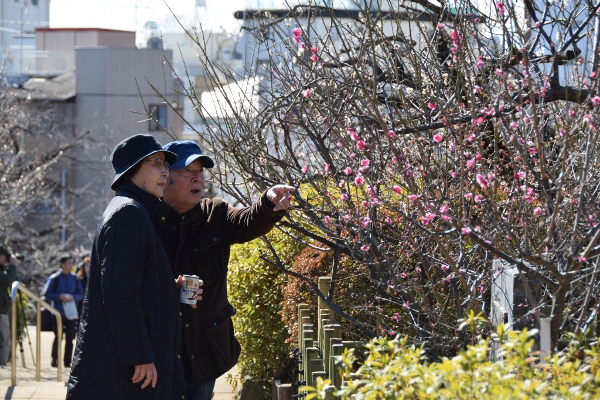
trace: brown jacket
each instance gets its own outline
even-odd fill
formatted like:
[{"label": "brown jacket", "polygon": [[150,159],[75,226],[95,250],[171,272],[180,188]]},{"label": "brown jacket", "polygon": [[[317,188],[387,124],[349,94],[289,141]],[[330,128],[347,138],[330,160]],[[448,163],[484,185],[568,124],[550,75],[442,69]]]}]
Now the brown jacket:
[{"label": "brown jacket", "polygon": [[247,242],[267,233],[284,215],[286,211],[274,212],[271,203],[264,192],[260,199],[249,207],[243,208],[230,207],[222,198],[204,199],[195,207],[183,216],[173,213],[168,216],[159,233],[175,276],[182,275],[197,275],[204,282],[202,300],[198,302],[196,309],[182,304],[184,346],[182,354],[187,383],[191,383],[193,378],[200,384],[216,379],[236,364],[241,348],[235,337],[231,318],[236,312],[227,299],[227,273],[231,244]]}]

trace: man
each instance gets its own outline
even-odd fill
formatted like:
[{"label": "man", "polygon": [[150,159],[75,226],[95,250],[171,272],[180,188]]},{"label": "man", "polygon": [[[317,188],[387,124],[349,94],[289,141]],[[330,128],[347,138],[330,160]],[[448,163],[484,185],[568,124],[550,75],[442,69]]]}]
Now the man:
[{"label": "man", "polygon": [[[64,303],[75,302],[81,301],[83,297],[83,291],[81,282],[76,275],[72,273],[73,265],[73,257],[69,254],[63,254],[59,260],[60,270],[50,276],[45,286],[43,293],[46,299],[51,302],[51,306],[58,310],[62,316],[63,332],[66,337],[63,361],[66,368],[70,368],[73,351],[73,341],[76,336],[76,331],[78,319],[77,317],[69,319],[63,306]],[[52,367],[57,367],[58,361],[57,357],[58,351],[58,345],[57,328],[55,325],[54,330],[55,337],[52,349]]]},{"label": "man", "polygon": [[164,149],[176,153],[179,159],[171,168],[170,175],[164,190],[164,200],[176,212],[167,218],[159,233],[175,275],[197,275],[203,283],[201,300],[197,304],[197,308],[183,307],[183,341],[182,358],[186,375],[187,393],[186,399],[203,400],[211,398],[216,379],[236,364],[241,348],[235,337],[231,318],[237,311],[228,303],[226,278],[231,244],[247,242],[268,233],[283,216],[290,204],[291,194],[295,190],[292,186],[277,185],[265,192],[258,201],[246,208],[231,207],[222,198],[202,199],[205,184],[204,169],[214,167],[214,162],[210,157],[203,155],[199,146],[194,141],[177,141],[164,145]]},{"label": "man", "polygon": [[17,276],[16,267],[19,263],[4,246],[0,246],[0,366],[6,365],[10,353],[11,341],[11,335],[9,319],[12,303],[10,295],[11,287]]}]

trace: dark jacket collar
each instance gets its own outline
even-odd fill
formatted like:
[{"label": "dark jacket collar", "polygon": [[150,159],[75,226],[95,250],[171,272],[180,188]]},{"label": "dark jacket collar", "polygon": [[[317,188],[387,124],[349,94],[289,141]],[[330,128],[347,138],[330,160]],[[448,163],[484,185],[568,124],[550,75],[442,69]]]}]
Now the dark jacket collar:
[{"label": "dark jacket collar", "polygon": [[130,182],[125,182],[118,185],[116,189],[116,196],[121,196],[133,199],[141,203],[152,220],[156,224],[165,220],[165,216],[168,215],[171,209],[167,204],[153,195]]}]

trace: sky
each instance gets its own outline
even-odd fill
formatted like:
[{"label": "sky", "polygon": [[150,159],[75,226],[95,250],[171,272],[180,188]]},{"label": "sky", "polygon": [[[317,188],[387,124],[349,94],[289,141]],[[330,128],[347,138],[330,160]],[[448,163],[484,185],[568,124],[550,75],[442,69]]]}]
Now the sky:
[{"label": "sky", "polygon": [[[50,28],[86,28],[90,27],[123,30],[136,30],[139,37],[146,22],[153,21],[157,23],[160,32],[171,31],[178,28],[177,22],[163,0],[50,0]],[[199,20],[205,27],[215,30],[223,29],[230,32],[238,32],[240,24],[233,17],[233,12],[244,8],[245,0],[165,0],[173,12],[183,22],[187,25]],[[205,7],[196,7],[197,2],[204,3]]]}]

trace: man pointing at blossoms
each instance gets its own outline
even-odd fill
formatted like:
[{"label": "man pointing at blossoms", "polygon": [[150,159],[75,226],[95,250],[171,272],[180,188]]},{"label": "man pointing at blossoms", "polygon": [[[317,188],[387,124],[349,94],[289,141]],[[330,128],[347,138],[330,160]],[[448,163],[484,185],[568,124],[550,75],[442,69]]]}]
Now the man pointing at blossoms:
[{"label": "man pointing at blossoms", "polygon": [[163,148],[178,155],[178,161],[171,166],[170,175],[164,191],[164,201],[176,211],[166,219],[159,233],[175,275],[197,275],[203,283],[202,300],[197,303],[197,308],[183,307],[183,339],[182,359],[186,376],[187,394],[186,399],[203,400],[211,398],[216,379],[236,364],[241,348],[235,337],[231,318],[237,311],[228,303],[226,278],[231,244],[247,242],[268,233],[283,216],[290,205],[291,194],[296,188],[285,185],[276,185],[262,194],[260,198],[249,207],[241,208],[231,207],[221,198],[206,199],[202,197],[205,186],[204,168],[213,168],[215,162],[203,153],[196,142],[184,140],[169,143]]}]

